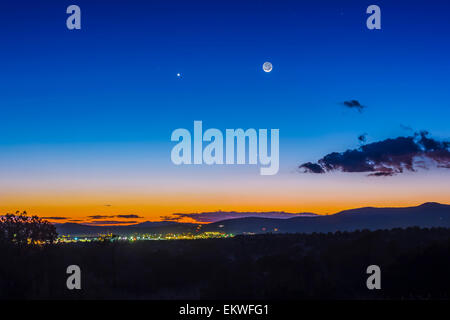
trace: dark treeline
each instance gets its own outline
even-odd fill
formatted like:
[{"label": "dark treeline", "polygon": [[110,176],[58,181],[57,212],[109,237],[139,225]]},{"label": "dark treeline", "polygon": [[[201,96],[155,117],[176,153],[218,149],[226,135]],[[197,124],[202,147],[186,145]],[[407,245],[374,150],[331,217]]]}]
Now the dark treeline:
[{"label": "dark treeline", "polygon": [[[450,299],[450,229],[439,228],[431,229],[409,228],[388,230],[343,232],[324,234],[270,234],[250,236],[239,236],[229,239],[122,242],[57,244],[41,246],[18,246],[10,244],[2,244],[0,250],[0,299],[49,299],[53,298],[72,299],[446,299]],[[70,291],[66,287],[66,268],[70,265],[79,265],[82,273],[82,289]],[[373,264],[381,267],[381,290],[368,290],[366,286],[366,267]]]}]

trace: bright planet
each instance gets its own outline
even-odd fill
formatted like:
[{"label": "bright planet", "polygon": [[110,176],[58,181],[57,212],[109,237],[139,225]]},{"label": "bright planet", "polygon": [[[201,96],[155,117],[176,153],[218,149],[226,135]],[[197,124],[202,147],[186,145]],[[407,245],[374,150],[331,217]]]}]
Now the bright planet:
[{"label": "bright planet", "polygon": [[266,72],[271,72],[273,67],[272,65],[273,64],[269,62],[265,62],[263,65],[263,70]]}]

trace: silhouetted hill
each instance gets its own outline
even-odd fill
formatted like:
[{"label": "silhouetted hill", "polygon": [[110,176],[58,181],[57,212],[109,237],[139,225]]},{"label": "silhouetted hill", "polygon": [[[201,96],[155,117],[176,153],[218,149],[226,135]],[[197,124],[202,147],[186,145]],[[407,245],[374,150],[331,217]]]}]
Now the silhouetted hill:
[{"label": "silhouetted hill", "polygon": [[381,208],[369,207],[347,210],[332,215],[309,217],[298,217],[282,220],[277,219],[249,218],[237,219],[218,222],[207,225],[204,229],[210,231],[220,231],[238,234],[244,233],[285,232],[306,232],[304,233],[321,232],[350,231],[360,229],[367,229],[371,230],[382,229],[402,228],[418,226],[421,227],[450,227],[450,205],[445,205],[437,203],[425,203],[417,207],[395,208]]},{"label": "silhouetted hill", "polygon": [[133,227],[155,227],[168,226],[172,226],[177,224],[177,222],[169,221],[160,221],[154,222],[150,221],[147,221],[133,225]]},{"label": "silhouetted hill", "polygon": [[149,233],[156,234],[179,233],[193,232],[198,225],[189,223],[165,222],[153,222],[147,221],[139,224],[124,226],[96,226],[73,223],[69,223],[55,224],[58,234],[62,235],[81,236],[94,236],[100,234],[106,234],[110,233],[118,235],[127,235]]},{"label": "silhouetted hill", "polygon": [[[450,205],[429,202],[415,207],[393,208],[384,208],[368,207],[346,210],[330,215],[303,216],[284,219],[253,217],[230,219],[203,225],[200,231],[216,231],[236,234],[249,233],[264,233],[269,232],[288,233],[303,232],[301,233],[347,231],[366,229],[370,230],[415,227],[450,227]],[[171,222],[152,222],[149,221],[128,226],[94,226],[71,223],[56,224],[58,234],[83,235],[94,235],[108,233],[113,233],[119,235],[125,235],[143,233],[163,234],[168,233],[180,233],[195,232],[199,224]]]}]

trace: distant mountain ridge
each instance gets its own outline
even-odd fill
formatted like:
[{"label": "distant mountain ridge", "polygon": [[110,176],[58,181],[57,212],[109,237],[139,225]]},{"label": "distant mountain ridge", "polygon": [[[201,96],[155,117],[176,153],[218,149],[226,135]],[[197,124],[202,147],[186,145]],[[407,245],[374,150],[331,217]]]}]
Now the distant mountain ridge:
[{"label": "distant mountain ridge", "polygon": [[243,233],[282,232],[283,233],[302,232],[306,233],[319,232],[353,231],[359,229],[367,229],[371,230],[413,227],[450,227],[450,205],[429,202],[415,207],[387,208],[366,207],[362,208],[346,210],[330,215],[325,215],[313,217],[307,219],[295,217],[285,220],[250,218],[231,220],[213,223],[204,228],[213,230],[220,229],[224,231],[238,234]]},{"label": "distant mountain ridge", "polygon": [[162,234],[171,233],[179,233],[194,232],[197,227],[197,224],[172,222],[168,221],[156,222],[147,221],[142,223],[132,225],[106,226],[71,223],[67,223],[55,224],[58,234],[62,235],[81,236],[93,236],[101,234],[108,234],[110,233],[118,235],[145,234],[144,233]]},{"label": "distant mountain ridge", "polygon": [[[316,215],[298,216],[286,219],[259,217],[248,217],[224,220],[202,225],[200,231],[216,231],[236,234],[273,232],[280,233],[291,233],[300,232],[304,233],[321,232],[351,231],[359,229],[367,229],[371,230],[413,227],[450,227],[450,205],[428,202],[414,207],[387,207],[383,208],[373,207],[366,207],[341,211],[330,215]],[[55,224],[59,234],[83,235],[95,235],[101,233],[129,234],[146,233],[176,233],[195,232],[199,225],[195,223],[182,223],[169,221],[155,222],[149,221],[127,226],[94,226],[72,223]]]}]

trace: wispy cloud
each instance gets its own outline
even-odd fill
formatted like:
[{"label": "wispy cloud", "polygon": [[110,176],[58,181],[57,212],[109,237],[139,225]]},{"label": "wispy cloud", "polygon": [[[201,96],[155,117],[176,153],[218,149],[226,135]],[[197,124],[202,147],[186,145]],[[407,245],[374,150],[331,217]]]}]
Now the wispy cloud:
[{"label": "wispy cloud", "polygon": [[86,218],[95,219],[107,219],[115,216],[99,215],[91,215],[93,216],[89,216]]},{"label": "wispy cloud", "polygon": [[144,218],[135,214],[120,214],[118,215],[96,215],[88,216],[87,218],[96,220],[105,219],[115,218],[130,219],[140,219]]},{"label": "wispy cloud", "polygon": [[113,216],[116,218],[131,219],[139,219],[143,218],[139,216],[134,214],[129,214],[127,215],[119,215]]},{"label": "wispy cloud", "polygon": [[358,136],[358,141],[361,143],[365,143],[367,139],[367,133],[364,133]]},{"label": "wispy cloud", "polygon": [[299,213],[277,212],[227,212],[217,211],[215,212],[187,213],[174,213],[173,216],[166,216],[160,217],[167,221],[176,221],[185,218],[191,219],[196,222],[201,222],[206,223],[219,221],[239,218],[252,217],[276,218],[281,219],[285,219],[300,216],[316,216],[312,213]]},{"label": "wispy cloud", "polygon": [[135,221],[125,221],[107,220],[103,220],[99,221],[94,221],[82,223],[85,225],[111,225],[128,224],[135,224],[139,222]]},{"label": "wispy cloud", "polygon": [[359,104],[361,103],[357,100],[348,100],[343,102],[343,105],[347,107],[347,108],[359,110],[357,111],[362,112],[366,107],[366,106]]},{"label": "wispy cloud", "polygon": [[412,127],[406,125],[400,124],[400,126],[403,130],[410,131],[414,131],[412,128]]}]

